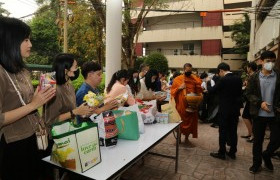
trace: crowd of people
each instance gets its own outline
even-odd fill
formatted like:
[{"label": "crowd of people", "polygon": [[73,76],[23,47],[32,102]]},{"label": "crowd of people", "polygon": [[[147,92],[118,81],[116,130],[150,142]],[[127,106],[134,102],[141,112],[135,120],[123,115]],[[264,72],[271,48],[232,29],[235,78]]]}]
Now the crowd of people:
[{"label": "crowd of people", "polygon": [[[56,79],[56,88],[49,86],[41,90],[37,88],[34,92],[29,73],[23,59],[29,57],[32,45],[30,41],[31,30],[27,24],[17,19],[4,17],[0,17],[0,125],[0,179],[38,179],[44,171],[40,159],[51,152],[53,142],[50,136],[48,149],[44,151],[38,150],[36,143],[36,129],[40,116],[37,109],[43,106],[43,119],[49,131],[54,123],[77,117],[79,121],[93,114],[98,114],[119,107],[116,99],[119,95],[126,94],[126,102],[122,105],[129,106],[134,105],[137,99],[145,101],[156,100],[160,112],[160,105],[164,103],[167,95],[159,96],[154,92],[160,91],[169,92],[175,101],[177,110],[182,120],[180,128],[185,141],[188,146],[194,146],[190,141],[190,134],[194,138],[198,137],[197,126],[200,118],[203,122],[213,122],[212,127],[219,126],[219,150],[209,154],[213,157],[225,160],[227,156],[232,159],[236,159],[238,137],[237,136],[237,127],[241,109],[245,103],[242,117],[248,130],[248,134],[240,136],[253,143],[253,164],[249,171],[255,173],[261,170],[262,158],[266,168],[273,171],[273,165],[271,161],[272,154],[280,147],[280,72],[274,68],[276,57],[274,53],[270,51],[263,52],[258,66],[254,62],[247,64],[247,77],[243,82],[238,74],[232,72],[229,65],[225,63],[219,63],[215,76],[204,72],[199,76],[190,63],[186,63],[183,67],[183,73],[174,71],[168,81],[166,73],[149,68],[147,64],[142,64],[139,71],[135,69],[125,70],[120,70],[114,73],[105,91],[105,99],[103,104],[93,108],[88,106],[83,98],[90,90],[96,94],[104,93],[97,89],[102,80],[102,67],[94,61],[85,62],[79,69],[77,60],[72,54],[64,53],[59,54],[54,58],[53,67]],[[76,93],[71,82],[79,77],[80,69],[85,81]],[[270,131],[270,140],[265,152],[262,148],[265,132],[268,126]],[[226,145],[231,146],[228,152]]]}]

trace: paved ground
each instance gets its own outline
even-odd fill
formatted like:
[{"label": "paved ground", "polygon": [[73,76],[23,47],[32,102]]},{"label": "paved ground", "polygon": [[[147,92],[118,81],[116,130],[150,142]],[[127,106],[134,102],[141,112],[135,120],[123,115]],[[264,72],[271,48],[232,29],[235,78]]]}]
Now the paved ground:
[{"label": "paved ground", "polygon": [[[254,175],[248,172],[252,162],[252,144],[247,142],[241,138],[238,139],[238,151],[236,160],[221,160],[213,158],[209,156],[210,152],[218,150],[218,128],[210,128],[209,124],[199,124],[198,129],[198,139],[190,139],[196,147],[192,148],[188,148],[182,144],[179,151],[179,168],[178,173],[175,173],[175,164],[174,160],[150,155],[145,156],[144,165],[140,161],[123,174],[122,179],[133,180],[155,180],[153,179],[173,180],[214,179],[220,180],[224,179],[253,180],[253,179],[260,180],[280,179],[280,160],[273,160],[275,168],[273,173],[265,171],[264,170],[258,174]],[[170,155],[175,155],[175,139],[172,133],[170,136],[169,136],[153,149],[153,151],[163,153]],[[238,128],[238,136],[247,134],[246,129],[242,120],[241,119]],[[266,145],[268,140],[265,140]]]}]

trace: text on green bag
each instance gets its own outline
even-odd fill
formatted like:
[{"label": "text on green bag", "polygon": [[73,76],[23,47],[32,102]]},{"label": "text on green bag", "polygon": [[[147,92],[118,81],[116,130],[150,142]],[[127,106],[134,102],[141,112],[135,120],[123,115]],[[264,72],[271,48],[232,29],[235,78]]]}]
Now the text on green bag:
[{"label": "text on green bag", "polygon": [[83,154],[87,154],[91,152],[96,150],[97,143],[95,142],[91,142],[87,144],[81,146],[81,152],[83,152]]},{"label": "text on green bag", "polygon": [[68,145],[69,145],[70,141],[69,137],[66,141],[57,143],[58,148],[62,148]]}]

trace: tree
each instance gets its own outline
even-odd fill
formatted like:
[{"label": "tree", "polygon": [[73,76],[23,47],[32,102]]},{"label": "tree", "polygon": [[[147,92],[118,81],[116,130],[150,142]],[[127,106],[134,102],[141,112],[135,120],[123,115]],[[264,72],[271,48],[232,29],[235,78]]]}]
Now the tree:
[{"label": "tree", "polygon": [[231,26],[232,33],[231,37],[236,43],[236,44],[233,51],[236,53],[243,55],[246,55],[249,50],[250,36],[250,31],[251,23],[248,14],[244,14],[244,20],[235,22],[234,25]]},{"label": "tree", "polygon": [[154,53],[153,53],[148,56],[147,57],[145,61],[145,63],[149,65],[150,69],[154,69],[158,71],[163,73],[167,73],[168,71],[168,61],[166,57],[163,54],[156,52]]},{"label": "tree", "polygon": [[140,69],[140,65],[144,63],[146,59],[146,57],[137,57],[136,61],[135,59],[134,69],[138,69],[139,70]]},{"label": "tree", "polygon": [[79,59],[79,65],[86,61],[97,60],[99,64],[103,63],[105,58],[104,53],[105,48],[104,39],[103,26],[102,28],[100,21],[96,17],[96,13],[91,7],[90,9],[88,4],[81,0],[76,2],[74,5],[69,6],[73,13],[73,19],[69,25],[68,33],[69,37],[69,52],[75,54]]},{"label": "tree", "polygon": [[54,60],[55,55],[61,52],[61,47],[58,42],[59,29],[58,28],[55,22],[56,16],[56,14],[54,10],[45,5],[40,8],[35,16],[29,23],[30,26],[32,30],[31,40],[33,45],[31,57],[26,60],[28,63],[37,64],[52,64],[53,58]]},{"label": "tree", "polygon": [[[137,9],[138,11],[135,10],[137,1],[139,2],[139,0],[123,0],[124,5],[123,12],[122,36],[122,68],[132,68],[134,67],[135,59],[136,59],[135,52],[135,46],[138,40],[138,34],[142,26],[144,18],[145,18],[152,8],[163,8],[167,6],[163,3],[167,1],[168,0],[143,0],[142,6]],[[91,3],[96,12],[97,16],[99,19],[104,29],[106,29],[106,19],[105,6],[103,2],[103,0],[90,0]],[[132,20],[132,19],[132,13],[137,13],[137,18]]]},{"label": "tree", "polygon": [[2,5],[5,3],[0,2],[0,16],[9,16],[10,15],[9,11],[5,10],[7,9],[2,8]]},{"label": "tree", "polygon": [[[74,54],[77,59],[80,66],[83,62],[91,60],[97,60],[101,65],[104,58],[104,54],[103,31],[103,27],[100,28],[99,23],[96,18],[95,11],[83,0],[76,0],[74,4],[69,4],[68,7],[69,12],[67,17],[69,22],[68,29],[68,52]],[[35,17],[31,22],[31,26],[33,30],[33,42],[35,50],[34,57],[29,58],[28,61],[34,62],[39,64],[44,63],[51,63],[51,61],[56,54],[62,51],[63,41],[63,17],[62,13],[64,4],[59,1],[55,0],[37,0],[37,3],[42,6]],[[46,51],[46,49],[52,49],[52,51]],[[43,47],[45,43],[48,46]],[[43,57],[51,57],[46,60],[47,59]],[[49,46],[53,45],[54,49]],[[43,11],[47,9],[47,12]]]}]

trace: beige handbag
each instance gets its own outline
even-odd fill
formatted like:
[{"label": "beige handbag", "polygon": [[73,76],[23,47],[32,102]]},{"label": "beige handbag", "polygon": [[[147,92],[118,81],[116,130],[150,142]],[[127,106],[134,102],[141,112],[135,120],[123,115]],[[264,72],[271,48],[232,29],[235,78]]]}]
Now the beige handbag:
[{"label": "beige handbag", "polygon": [[[39,150],[46,150],[48,146],[48,135],[46,127],[44,122],[40,116],[38,112],[35,113],[37,114],[35,114],[37,118],[35,119],[38,119],[36,123],[37,128],[34,128],[32,121],[31,124],[35,132],[37,140],[37,146]],[[23,99],[18,89],[14,83],[10,76],[7,72],[5,69],[5,71],[10,81],[14,87],[21,102],[24,107],[26,104]],[[29,116],[27,116],[29,120],[30,122]]]}]

